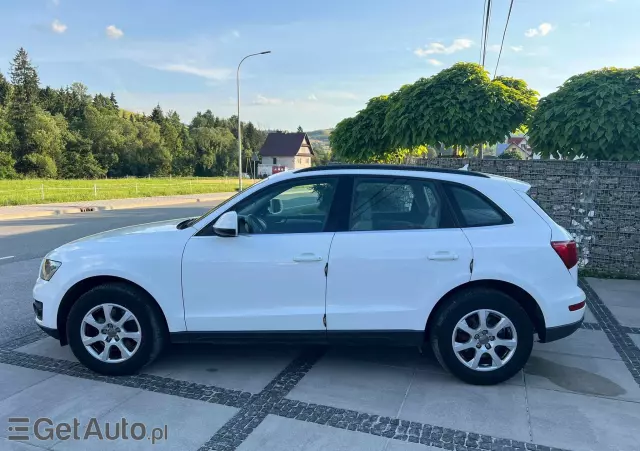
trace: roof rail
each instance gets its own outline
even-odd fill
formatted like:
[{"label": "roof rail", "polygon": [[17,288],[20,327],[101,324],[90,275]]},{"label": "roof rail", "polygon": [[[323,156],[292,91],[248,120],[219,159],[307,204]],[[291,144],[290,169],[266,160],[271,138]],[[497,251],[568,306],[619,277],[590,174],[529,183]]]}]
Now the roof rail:
[{"label": "roof rail", "polygon": [[384,170],[419,171],[425,172],[442,173],[489,178],[489,176],[483,173],[464,170],[427,167],[423,166],[407,165],[377,164],[331,164],[323,166],[317,166],[300,169],[295,171],[295,173],[299,173],[320,171],[341,170],[356,170],[361,169]]}]

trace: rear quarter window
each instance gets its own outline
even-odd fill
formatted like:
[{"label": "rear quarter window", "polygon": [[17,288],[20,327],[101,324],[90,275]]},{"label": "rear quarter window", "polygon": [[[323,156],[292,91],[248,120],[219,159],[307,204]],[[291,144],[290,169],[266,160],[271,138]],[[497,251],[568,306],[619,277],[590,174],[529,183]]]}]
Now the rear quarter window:
[{"label": "rear quarter window", "polygon": [[511,218],[493,202],[481,193],[472,188],[451,184],[447,184],[446,189],[462,227],[476,227],[491,226],[509,224],[513,222]]}]

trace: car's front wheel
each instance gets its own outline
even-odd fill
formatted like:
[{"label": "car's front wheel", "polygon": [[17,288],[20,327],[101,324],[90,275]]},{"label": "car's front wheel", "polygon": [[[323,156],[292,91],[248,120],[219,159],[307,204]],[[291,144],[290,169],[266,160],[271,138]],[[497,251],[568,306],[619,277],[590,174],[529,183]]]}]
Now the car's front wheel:
[{"label": "car's front wheel", "polygon": [[66,330],[69,345],[79,361],[92,370],[105,375],[123,375],[135,373],[155,359],[163,348],[166,341],[166,329],[159,312],[147,294],[132,286],[121,283],[110,283],[95,287],[84,294],[73,304],[68,317]]},{"label": "car's front wheel", "polygon": [[457,293],[438,311],[429,331],[431,343],[436,356],[443,367],[462,380],[471,384],[486,385],[496,384],[509,379],[522,369],[530,356],[533,344],[533,326],[528,316],[519,303],[505,293],[492,289],[478,288]]}]

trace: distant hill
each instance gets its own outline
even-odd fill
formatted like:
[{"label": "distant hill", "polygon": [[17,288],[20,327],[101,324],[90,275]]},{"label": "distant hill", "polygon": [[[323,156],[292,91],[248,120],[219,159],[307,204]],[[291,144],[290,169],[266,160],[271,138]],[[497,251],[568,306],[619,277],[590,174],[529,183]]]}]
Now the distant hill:
[{"label": "distant hill", "polygon": [[306,132],[312,145],[320,145],[324,147],[329,147],[329,136],[333,129],[322,129]]}]

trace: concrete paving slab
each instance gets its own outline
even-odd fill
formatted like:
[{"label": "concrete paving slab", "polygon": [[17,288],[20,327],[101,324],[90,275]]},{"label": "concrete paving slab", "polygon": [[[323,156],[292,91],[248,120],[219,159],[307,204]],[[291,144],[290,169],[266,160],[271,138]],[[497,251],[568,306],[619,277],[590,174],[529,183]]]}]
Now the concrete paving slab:
[{"label": "concrete paving slab", "polygon": [[[237,451],[272,451],[293,450],[316,451],[384,451],[389,439],[382,437],[305,422],[269,415],[239,447]],[[429,449],[425,447],[420,448],[424,451]],[[409,448],[404,448],[408,451],[413,451]]]},{"label": "concrete paving slab", "polygon": [[605,279],[591,278],[585,278],[589,284],[607,306],[612,306],[633,307],[640,308],[640,280]]},{"label": "concrete paving slab", "polygon": [[533,442],[544,445],[578,451],[631,451],[639,449],[638,432],[638,424],[640,424],[640,405],[636,403],[535,388],[527,387]]},{"label": "concrete paving slab", "polygon": [[[42,417],[47,417],[55,423],[64,422],[72,423],[75,417],[84,425],[93,417],[98,417],[139,393],[140,390],[62,375],[58,375],[25,389],[14,395],[0,402],[0,424],[7,424],[8,417],[27,417],[33,420]],[[47,447],[56,444],[52,442],[46,441],[38,445]],[[0,436],[7,437],[8,433],[7,429],[0,429]],[[30,436],[35,437],[32,430]]]},{"label": "concrete paving slab", "polygon": [[597,319],[595,317],[591,311],[587,306],[586,308],[584,322],[593,323],[598,323]]},{"label": "concrete paving slab", "polygon": [[130,450],[196,450],[204,443],[225,423],[236,413],[238,409],[164,394],[149,392],[142,392],[121,404],[117,408],[98,418],[98,424],[102,425],[109,424],[115,425],[125,418],[130,425],[136,422],[144,424],[147,429],[146,435],[150,435],[153,428],[167,428],[167,439],[158,441],[154,445],[146,436],[141,440],[118,440],[112,441],[102,440],[92,437],[87,440],[76,440],[64,442],[58,442],[52,449],[57,450],[77,450],[108,451],[119,448]]},{"label": "concrete paving slab", "polygon": [[414,369],[390,366],[339,357],[336,352],[332,350],[316,364],[289,394],[287,398],[298,400],[392,417],[397,416],[413,377]]},{"label": "concrete paving slab", "polygon": [[617,360],[622,360],[618,354],[604,332],[584,329],[579,329],[568,337],[549,343],[544,343],[534,342],[534,351],[541,351],[589,357],[594,357]]},{"label": "concrete paving slab", "polygon": [[8,398],[24,390],[45,380],[57,376],[53,373],[14,366],[5,364],[0,364],[0,401]]},{"label": "concrete paving slab", "polygon": [[402,442],[395,440],[390,439],[384,451],[442,451],[442,448],[438,448],[414,443],[406,442]]},{"label": "concrete paving slab", "polygon": [[446,372],[441,366],[429,349],[425,348],[421,354],[419,348],[407,347],[384,347],[354,346],[352,347],[337,347],[332,350],[332,354],[334,357],[383,365],[404,368],[415,368],[427,371],[432,371],[442,373]]},{"label": "concrete paving slab", "polygon": [[[34,315],[32,305],[33,300],[31,294],[39,269],[42,258],[21,261],[3,260],[0,266],[0,319],[0,343],[24,336],[39,330],[33,319]],[[4,243],[0,243],[0,250],[4,248]],[[2,250],[0,257],[7,254]],[[25,322],[26,317],[29,321]]]},{"label": "concrete paving slab", "polygon": [[609,306],[609,308],[621,325],[625,326],[636,327],[640,327],[640,307],[631,307],[613,306]]},{"label": "concrete paving slab", "polygon": [[237,346],[193,345],[174,345],[166,356],[162,357],[143,371],[147,374],[151,374],[226,388],[258,393],[292,361],[299,354],[299,349],[295,347],[277,346]]},{"label": "concrete paving slab", "polygon": [[15,351],[33,355],[37,355],[52,358],[76,362],[77,360],[73,354],[69,346],[61,346],[59,341],[51,337],[47,337],[16,349]]},{"label": "concrete paving slab", "polygon": [[523,386],[504,384],[493,386],[475,386],[466,384],[450,376],[418,371],[413,381],[399,415],[401,419],[421,422],[446,427],[523,441],[529,441],[529,430],[525,390]]},{"label": "concrete paving slab", "polygon": [[640,402],[640,388],[631,375],[622,361],[604,359],[534,351],[525,368],[525,380],[528,387],[549,389]]},{"label": "concrete paving slab", "polygon": [[640,334],[629,334],[629,336],[631,339],[636,345],[636,346],[640,348]]}]

